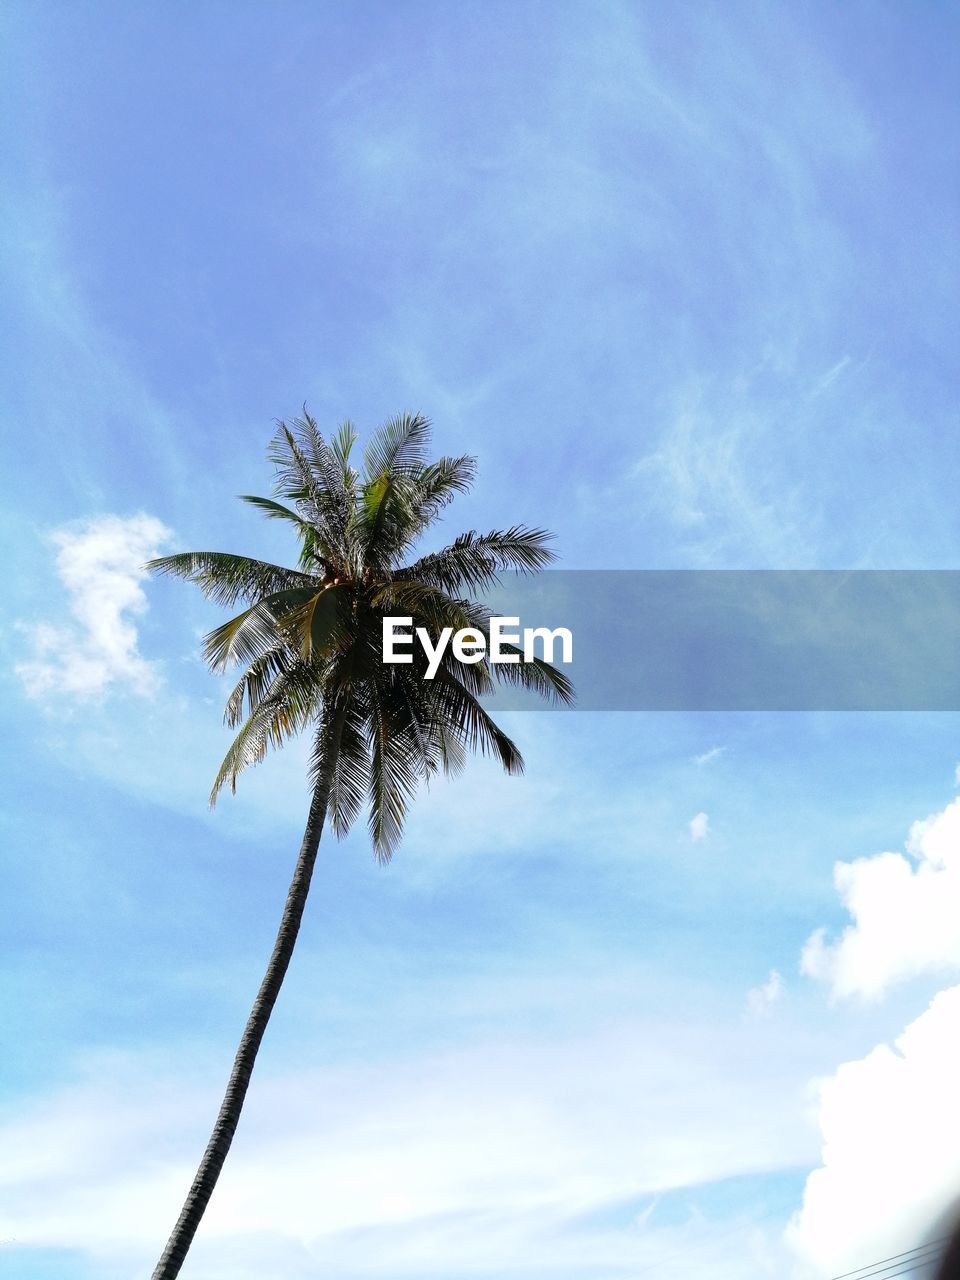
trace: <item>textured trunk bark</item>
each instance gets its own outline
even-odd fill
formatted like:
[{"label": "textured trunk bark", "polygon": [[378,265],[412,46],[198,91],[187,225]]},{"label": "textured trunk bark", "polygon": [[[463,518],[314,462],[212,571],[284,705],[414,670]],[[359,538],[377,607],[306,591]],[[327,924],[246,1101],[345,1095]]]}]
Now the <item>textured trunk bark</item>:
[{"label": "textured trunk bark", "polygon": [[259,1048],[293,952],[307,898],[318,849],[328,797],[325,789],[314,792],[301,847],[272,954],[242,1037],[216,1123],[179,1217],[152,1276],[152,1280],[173,1280],[179,1273],[219,1176],[235,1133]]}]

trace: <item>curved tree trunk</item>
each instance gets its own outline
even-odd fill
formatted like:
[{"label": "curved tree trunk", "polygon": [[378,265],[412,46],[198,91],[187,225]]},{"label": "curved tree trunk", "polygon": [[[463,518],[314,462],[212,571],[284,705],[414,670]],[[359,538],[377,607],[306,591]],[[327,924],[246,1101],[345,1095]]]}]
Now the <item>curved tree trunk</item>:
[{"label": "curved tree trunk", "polygon": [[307,898],[318,849],[328,798],[326,787],[319,787],[314,791],[304,836],[272,954],[242,1037],[227,1087],[213,1131],[180,1215],[152,1276],[152,1280],[173,1280],[179,1273],[223,1166],[235,1133],[259,1048],[293,952]]}]

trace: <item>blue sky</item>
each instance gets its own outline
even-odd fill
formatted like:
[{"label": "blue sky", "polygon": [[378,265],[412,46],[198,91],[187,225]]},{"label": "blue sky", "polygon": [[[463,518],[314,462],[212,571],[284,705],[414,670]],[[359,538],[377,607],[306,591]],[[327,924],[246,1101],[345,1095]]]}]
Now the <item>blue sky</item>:
[{"label": "blue sky", "polygon": [[[147,1276],[180,1203],[270,944],[305,812],[304,753],[292,747],[209,813],[205,798],[223,748],[222,687],[199,663],[199,637],[218,615],[183,586],[140,579],[136,567],[156,550],[215,546],[282,560],[291,548],[234,495],[270,489],[265,452],[276,419],[308,408],[329,429],[348,416],[365,432],[404,408],[430,414],[438,451],[476,454],[480,481],[450,512],[443,533],[524,521],[553,528],[565,568],[957,568],[956,287],[958,9],[947,4],[422,4],[8,5],[4,17],[2,286],[8,596],[2,633],[5,912],[0,1085],[0,1259],[28,1280]],[[185,1276],[616,1279],[647,1274],[819,1280],[909,1247],[960,1181],[946,1079],[960,953],[946,916],[960,906],[957,715],[594,714],[507,714],[529,762],[525,778],[502,779],[484,762],[420,799],[394,864],[376,868],[361,832],[323,850],[301,944],[264,1048],[241,1131]],[[875,1114],[886,1116],[881,1150],[869,1146]]]}]

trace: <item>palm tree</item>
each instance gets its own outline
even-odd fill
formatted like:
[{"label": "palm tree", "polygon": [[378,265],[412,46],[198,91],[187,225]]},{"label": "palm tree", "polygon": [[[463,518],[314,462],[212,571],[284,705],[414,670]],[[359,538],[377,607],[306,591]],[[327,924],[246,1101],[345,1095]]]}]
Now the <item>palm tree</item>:
[{"label": "palm tree", "polygon": [[393,665],[382,661],[382,618],[405,615],[435,638],[443,627],[474,627],[489,636],[489,615],[468,596],[494,583],[500,570],[538,571],[554,559],[547,532],[518,525],[484,534],[465,532],[447,547],[408,561],[413,547],[454,496],[469,489],[475,475],[475,460],[466,456],[427,461],[430,426],[422,415],[403,415],[387,423],[370,439],[361,471],[350,463],[356,432],[345,423],[328,443],[306,410],[291,429],[281,422],[268,455],[276,471],[275,498],[245,496],[243,500],[292,525],[300,545],[297,570],[221,552],[182,553],[150,561],[150,569],[196,583],[206,596],[227,607],[245,603],[245,609],[205,637],[205,658],[216,673],[235,662],[246,668],[226,703],[225,721],[238,731],[213,784],[211,804],[227,782],[234,791],[239,773],[302,729],[311,731],[310,779],[312,794],[306,827],[272,954],[243,1033],[216,1123],[176,1225],[153,1274],[153,1280],[169,1280],[178,1275],[231,1146],[259,1048],[295,945],[325,818],[339,838],[345,835],[365,804],[376,859],[387,862],[399,840],[407,808],[419,784],[439,772],[458,772],[469,749],[492,754],[509,774],[523,771],[519,749],[491,718],[479,700],[498,677],[520,684],[555,702],[572,702],[572,686],[563,674],[539,658],[510,664],[461,664],[446,651],[434,680],[423,679],[427,660],[414,645],[413,664]]}]

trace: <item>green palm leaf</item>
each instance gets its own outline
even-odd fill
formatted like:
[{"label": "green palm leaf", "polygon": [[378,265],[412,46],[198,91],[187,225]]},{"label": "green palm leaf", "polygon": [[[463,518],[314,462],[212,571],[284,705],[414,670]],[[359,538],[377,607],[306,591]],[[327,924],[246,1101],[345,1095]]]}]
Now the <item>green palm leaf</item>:
[{"label": "green palm leaf", "polygon": [[365,452],[365,470],[368,483],[386,474],[397,476],[409,473],[418,475],[426,465],[426,450],[429,444],[431,427],[428,419],[423,414],[402,414],[391,420],[378,430],[371,439]]},{"label": "green palm leaf", "polygon": [[175,554],[150,560],[145,567],[159,574],[177,577],[195,583],[207,598],[228,608],[241,600],[255,602],[281,591],[319,585],[317,581],[305,573],[244,556],[219,552],[201,551]]},{"label": "green palm leaf", "polygon": [[469,532],[459,536],[450,546],[421,558],[412,564],[397,571],[394,578],[432,584],[444,592],[473,591],[481,590],[496,583],[500,572],[514,570],[527,573],[540,571],[554,561],[555,553],[545,544],[553,537],[547,531],[516,525],[504,531],[492,531],[484,535]]}]

